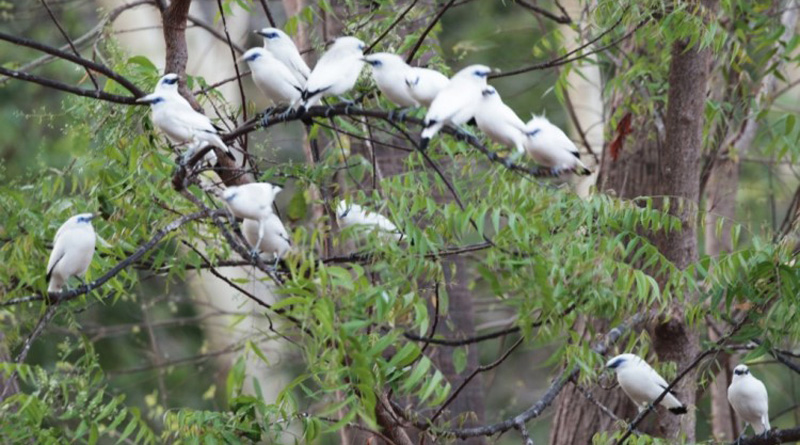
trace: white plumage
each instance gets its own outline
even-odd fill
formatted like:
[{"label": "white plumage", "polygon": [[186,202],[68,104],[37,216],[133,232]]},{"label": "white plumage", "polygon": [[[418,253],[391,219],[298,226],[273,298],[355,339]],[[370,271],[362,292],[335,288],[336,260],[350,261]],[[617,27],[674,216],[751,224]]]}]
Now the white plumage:
[{"label": "white plumage", "polygon": [[292,71],[271,53],[263,48],[250,48],[240,60],[246,61],[251,70],[254,83],[267,98],[274,107],[282,105],[293,106],[300,100],[303,84],[295,76]]},{"label": "white plumage", "polygon": [[96,236],[91,221],[94,215],[87,213],[73,216],[64,223],[58,230],[54,239],[54,244],[47,267],[48,293],[60,292],[69,279],[74,276],[82,276],[86,273],[94,255],[96,242]]},{"label": "white plumage", "polygon": [[276,196],[283,188],[269,183],[250,183],[238,186],[229,186],[223,191],[222,196],[231,212],[237,217],[245,219],[251,219],[259,221],[266,219],[269,215],[273,213],[272,208],[273,203]]},{"label": "white plumage", "polygon": [[746,365],[740,364],[734,368],[734,373],[731,384],[728,389],[728,399],[737,414],[743,421],[752,426],[756,434],[762,434],[770,430],[768,411],[768,394],[765,385],[758,379],[751,375],[750,371]]},{"label": "white plumage", "polygon": [[337,207],[337,213],[341,229],[352,227],[360,227],[366,231],[376,231],[380,233],[381,237],[384,241],[398,241],[402,238],[402,234],[392,222],[383,215],[369,211],[357,204],[340,201]]},{"label": "white plumage", "polygon": [[269,258],[273,258],[280,259],[291,249],[291,240],[283,224],[278,216],[272,213],[263,221],[263,236],[258,244],[260,223],[258,221],[250,219],[244,219],[242,226],[242,232],[244,237],[251,247],[258,250]]},{"label": "white plumage", "polygon": [[283,63],[291,72],[296,79],[299,85],[303,86],[310,75],[311,71],[299,52],[296,46],[292,40],[287,34],[280,30],[275,28],[264,28],[255,32],[264,38],[264,48],[274,55],[276,59]]},{"label": "white plumage", "polygon": [[425,127],[421,135],[422,140],[421,144],[424,149],[432,137],[438,133],[445,124],[458,127],[473,118],[482,98],[482,92],[486,85],[486,79],[491,71],[488,67],[481,65],[472,65],[463,69],[454,75],[446,87],[442,89],[432,102],[424,120]]},{"label": "white plumage", "polygon": [[556,170],[573,170],[580,174],[590,174],[589,169],[580,161],[580,154],[576,146],[560,128],[554,125],[544,116],[534,116],[526,125],[526,131],[528,135],[525,142],[525,148],[527,153],[537,164]]},{"label": "white plumage", "polygon": [[[179,93],[177,88],[178,76],[174,74],[167,74],[160,79],[153,93],[137,99],[137,102],[146,103],[151,106],[152,118],[154,125],[164,132],[173,143],[190,145],[185,156],[190,156],[197,149],[207,145],[215,146],[222,149],[231,159],[235,159],[230,150],[219,137],[217,129],[208,117],[192,109],[188,102]],[[216,161],[216,157],[212,151],[205,157],[210,163]]]},{"label": "white plumage", "polygon": [[[668,386],[667,382],[648,364],[641,358],[633,354],[621,354],[609,360],[606,366],[616,372],[618,382],[625,393],[641,410],[655,400]],[[671,393],[667,393],[660,403],[664,407],[674,414],[685,414],[688,409]]]},{"label": "white plumage", "polygon": [[419,102],[412,96],[408,85],[406,79],[411,73],[412,68],[400,57],[394,54],[386,53],[376,53],[365,56],[364,61],[372,67],[372,77],[380,91],[392,102],[401,107],[414,107],[419,106]]},{"label": "white plumage", "polygon": [[520,154],[524,153],[524,145],[527,137],[525,124],[510,107],[505,104],[502,100],[494,87],[488,86],[482,91],[482,100],[475,114],[475,118],[478,128],[482,131],[492,140],[498,143],[514,149]]},{"label": "white plumage", "polygon": [[364,64],[363,60],[363,50],[365,46],[361,40],[353,37],[339,37],[321,57],[308,78],[303,95],[303,107],[306,109],[319,103],[323,96],[338,96],[347,92],[355,86]]},{"label": "white plumage", "polygon": [[449,84],[450,80],[443,74],[433,69],[416,67],[411,67],[405,81],[408,86],[410,95],[420,104],[426,107],[430,107],[432,102],[439,93],[442,90]]},{"label": "white plumage", "polygon": [[223,191],[222,196],[233,215],[240,218],[253,220],[257,222],[256,241],[246,240],[254,247],[254,252],[258,251],[265,237],[267,237],[271,227],[274,233],[274,222],[271,218],[274,214],[272,208],[276,195],[282,191],[282,187],[267,183],[251,183],[238,186],[230,186]]}]

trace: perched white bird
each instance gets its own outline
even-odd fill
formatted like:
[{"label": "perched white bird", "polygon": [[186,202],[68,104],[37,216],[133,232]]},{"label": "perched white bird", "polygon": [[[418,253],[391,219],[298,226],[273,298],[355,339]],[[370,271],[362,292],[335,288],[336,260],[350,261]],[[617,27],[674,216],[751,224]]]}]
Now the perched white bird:
[{"label": "perched white bird", "polygon": [[742,363],[734,368],[734,375],[731,383],[728,389],[728,399],[737,414],[743,421],[752,426],[756,434],[760,435],[770,430],[768,411],[768,394],[765,385],[758,379],[752,376],[747,366]]},{"label": "perched white bird", "polygon": [[[196,149],[201,148],[206,144],[221,148],[231,159],[235,159],[230,149],[226,146],[220,138],[217,129],[208,117],[192,109],[188,102],[178,92],[177,88],[178,76],[174,74],[167,74],[160,79],[153,93],[137,99],[137,102],[150,104],[152,113],[152,120],[155,126],[165,133],[172,142],[178,144],[189,144],[189,148],[184,155],[184,159],[190,157]],[[211,150],[205,159],[213,163],[217,158]]]},{"label": "perched white bird", "polygon": [[527,137],[525,124],[509,106],[504,103],[494,87],[488,85],[482,92],[483,98],[475,114],[475,118],[478,128],[486,134],[491,140],[508,147],[516,149],[517,153],[523,154],[525,150],[524,144]]},{"label": "perched white bird", "polygon": [[363,60],[372,67],[372,77],[380,91],[392,102],[401,107],[415,107],[419,106],[419,102],[412,96],[406,80],[411,73],[412,69],[402,58],[394,54],[386,53],[376,53],[365,56]]},{"label": "perched white bird", "polygon": [[374,230],[380,232],[381,238],[385,241],[400,241],[403,235],[389,219],[382,215],[366,210],[359,205],[352,203],[349,204],[344,201],[340,201],[337,207],[337,213],[340,225],[342,229],[355,226],[370,231]]},{"label": "perched white bird", "polygon": [[550,123],[548,119],[543,116],[534,116],[526,125],[526,132],[528,136],[525,142],[525,149],[529,156],[537,163],[558,172],[562,170],[572,170],[579,174],[588,174],[592,172],[580,161],[580,154],[576,146],[560,128]]},{"label": "perched white bird", "polygon": [[285,105],[292,107],[299,102],[304,84],[297,80],[290,69],[280,61],[270,52],[262,48],[258,47],[249,49],[240,60],[246,61],[251,70],[254,83],[269,100],[273,106]]},{"label": "perched white bird", "polygon": [[[618,383],[629,398],[638,406],[640,411],[655,400],[668,386],[667,382],[651,367],[641,358],[633,354],[621,354],[609,360],[606,366],[616,372]],[[687,413],[687,409],[670,391],[659,403],[675,415]]]},{"label": "perched white bird", "polygon": [[303,95],[303,108],[307,109],[319,103],[323,96],[338,96],[344,94],[354,87],[357,81],[364,64],[363,60],[363,50],[365,46],[362,41],[354,37],[339,37],[321,57],[308,78]]},{"label": "perched white bird", "polygon": [[259,221],[266,219],[269,215],[273,213],[272,206],[276,195],[282,191],[282,187],[268,183],[251,183],[238,186],[228,186],[222,193],[222,197],[225,201],[227,206],[235,216],[244,219],[251,219]]},{"label": "perched white bird", "polygon": [[255,241],[250,243],[254,248],[252,252],[257,253],[258,249],[256,246],[261,246],[261,242],[267,234],[270,224],[270,218],[274,214],[272,208],[276,195],[282,191],[282,187],[267,183],[250,183],[239,186],[229,186],[222,192],[222,197],[225,201],[227,206],[234,216],[241,218],[255,220],[258,224],[257,237]]},{"label": "perched white bird", "polygon": [[426,107],[430,107],[433,101],[440,91],[448,85],[450,81],[445,75],[433,69],[417,67],[412,67],[410,72],[406,77],[406,83],[408,86],[410,94],[419,104]]},{"label": "perched white bird", "polygon": [[260,225],[258,221],[250,219],[244,219],[242,226],[242,232],[246,240],[252,248],[257,249],[269,258],[281,259],[291,247],[291,240],[283,224],[278,216],[272,213],[263,221],[264,231],[260,243],[256,244],[259,238],[259,229]]},{"label": "perched white bird", "polygon": [[91,221],[95,215],[88,213],[71,216],[58,230],[54,239],[54,244],[47,267],[48,293],[60,292],[69,279],[74,276],[82,277],[88,269],[95,251],[96,237]]},{"label": "perched white bird", "polygon": [[461,70],[453,76],[448,85],[439,92],[431,104],[425,117],[424,122],[425,127],[421,135],[421,148],[425,150],[431,138],[437,134],[445,124],[458,127],[473,118],[477,109],[481,102],[482,92],[486,85],[486,80],[492,69],[482,65],[471,65]]},{"label": "perched white bird", "polygon": [[311,71],[299,52],[296,46],[290,37],[284,32],[275,28],[264,28],[255,32],[264,38],[264,47],[270,52],[290,70],[297,80],[298,84],[303,86],[310,75]]}]

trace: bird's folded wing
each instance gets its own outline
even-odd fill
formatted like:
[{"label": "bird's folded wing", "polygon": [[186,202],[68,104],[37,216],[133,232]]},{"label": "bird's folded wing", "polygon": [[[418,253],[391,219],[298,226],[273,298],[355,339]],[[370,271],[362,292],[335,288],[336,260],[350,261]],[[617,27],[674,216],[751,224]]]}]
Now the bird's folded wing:
[{"label": "bird's folded wing", "polygon": [[62,243],[56,242],[51,253],[48,264],[46,278],[48,282],[52,274],[54,268],[64,256],[65,252]]}]

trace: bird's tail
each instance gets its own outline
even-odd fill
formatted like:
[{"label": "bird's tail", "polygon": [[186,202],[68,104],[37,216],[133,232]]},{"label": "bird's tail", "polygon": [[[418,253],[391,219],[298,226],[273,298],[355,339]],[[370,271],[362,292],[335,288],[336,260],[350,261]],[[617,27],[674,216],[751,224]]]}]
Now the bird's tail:
[{"label": "bird's tail", "polygon": [[574,170],[577,175],[583,176],[587,176],[592,174],[592,171],[587,167],[579,160],[578,160],[576,164],[576,166]]},{"label": "bird's tail", "polygon": [[226,154],[231,160],[235,160],[235,157],[232,152],[230,148],[220,139],[218,135],[212,133],[210,140],[211,144],[223,150]]},{"label": "bird's tail", "polygon": [[668,409],[672,414],[679,415],[686,414],[688,411],[686,407],[687,406],[681,405],[680,406],[674,407]]}]

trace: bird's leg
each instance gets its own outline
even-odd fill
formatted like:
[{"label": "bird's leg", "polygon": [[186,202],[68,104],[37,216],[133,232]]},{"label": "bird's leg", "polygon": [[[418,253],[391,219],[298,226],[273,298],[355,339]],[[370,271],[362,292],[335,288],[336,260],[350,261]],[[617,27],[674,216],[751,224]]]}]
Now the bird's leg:
[{"label": "bird's leg", "polygon": [[391,121],[395,121],[395,117],[400,123],[404,121],[408,112],[415,109],[412,107],[403,107],[405,108],[394,109],[389,111],[388,119]]},{"label": "bird's leg", "polygon": [[253,248],[250,253],[253,262],[260,256],[260,244],[263,238],[264,232],[263,222],[259,220],[259,235],[257,240]]},{"label": "bird's leg", "polygon": [[740,442],[744,439],[745,435],[745,431],[743,430],[739,437],[737,439],[735,443],[738,445],[742,443]]},{"label": "bird's leg", "polygon": [[456,126],[455,128],[456,132],[457,135],[465,139],[475,138],[476,136],[472,133],[466,129],[460,126]]},{"label": "bird's leg", "polygon": [[261,117],[260,124],[265,127],[269,124],[269,119],[275,111],[275,107],[270,107],[266,109],[265,109],[264,113]]},{"label": "bird's leg", "polygon": [[287,106],[286,110],[283,112],[278,114],[278,118],[284,120],[292,113],[293,109],[289,106]]},{"label": "bird's leg", "polygon": [[347,99],[342,97],[339,97],[340,101],[345,104],[344,114],[349,114],[349,108],[356,105],[356,103],[352,100]]}]

